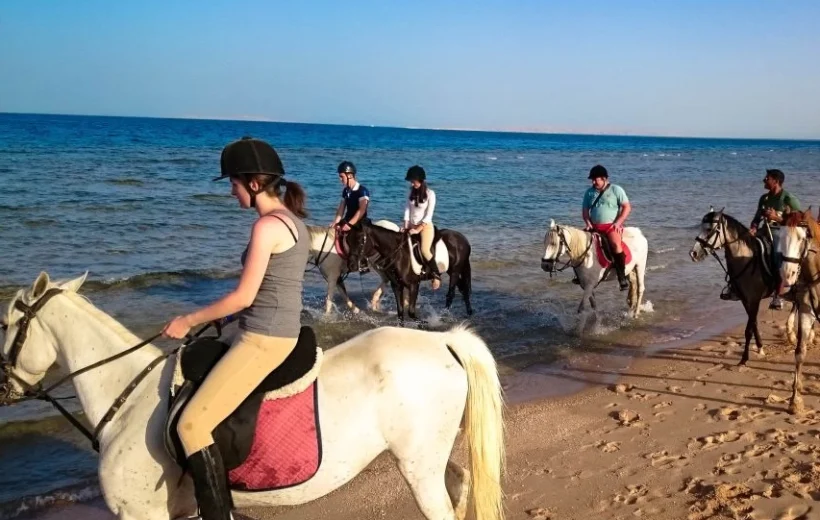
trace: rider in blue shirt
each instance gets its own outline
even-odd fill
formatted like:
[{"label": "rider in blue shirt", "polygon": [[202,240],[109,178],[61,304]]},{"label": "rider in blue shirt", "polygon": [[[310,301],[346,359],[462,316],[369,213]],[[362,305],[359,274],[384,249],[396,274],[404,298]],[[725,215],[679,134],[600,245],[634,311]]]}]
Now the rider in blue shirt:
[{"label": "rider in blue shirt", "polygon": [[351,161],[344,161],[337,166],[337,171],[340,181],[344,187],[342,193],[342,199],[338,207],[335,218],[329,227],[338,227],[342,232],[346,232],[363,222],[367,222],[367,211],[370,200],[370,191],[356,180],[356,167]]}]

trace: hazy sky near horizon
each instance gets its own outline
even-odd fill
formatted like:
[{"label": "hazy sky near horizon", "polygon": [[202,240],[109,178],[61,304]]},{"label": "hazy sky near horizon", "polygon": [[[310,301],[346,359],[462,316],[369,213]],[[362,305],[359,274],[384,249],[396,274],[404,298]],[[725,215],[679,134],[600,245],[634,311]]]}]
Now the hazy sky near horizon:
[{"label": "hazy sky near horizon", "polygon": [[710,136],[820,138],[820,2],[797,0],[786,2],[747,0],[664,2],[607,0],[568,2],[528,1],[377,2],[196,1],[4,0],[0,4],[0,111],[174,117],[253,118],[283,121],[423,127]]}]

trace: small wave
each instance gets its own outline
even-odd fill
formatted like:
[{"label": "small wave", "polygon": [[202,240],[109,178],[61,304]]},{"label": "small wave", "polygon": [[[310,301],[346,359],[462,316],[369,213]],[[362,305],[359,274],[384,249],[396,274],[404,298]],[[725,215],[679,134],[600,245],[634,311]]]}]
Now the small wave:
[{"label": "small wave", "polygon": [[180,270],[182,271],[151,272],[118,279],[98,280],[91,280],[85,284],[84,288],[94,291],[101,291],[110,289],[131,288],[142,288],[170,284],[177,284],[187,282],[209,280],[220,280],[232,278],[239,276],[239,272],[212,270]]},{"label": "small wave", "polygon": [[76,503],[88,501],[101,496],[101,490],[97,481],[93,479],[71,487],[52,491],[41,495],[27,496],[11,502],[0,504],[0,520],[7,520],[12,519],[24,514],[43,509],[56,504],[65,502]]},{"label": "small wave", "polygon": [[123,179],[109,179],[104,182],[114,185],[131,186],[143,186],[145,182],[139,179],[125,178]]},{"label": "small wave", "polygon": [[647,271],[652,271],[665,269],[667,266],[667,264],[659,264],[661,265],[657,265],[649,266],[647,267]]},{"label": "small wave", "polygon": [[493,161],[497,160],[497,157],[495,156],[489,156],[488,159],[489,160]]},{"label": "small wave", "polygon": [[22,222],[26,227],[33,228],[37,228],[46,227],[58,224],[59,221],[52,219],[27,219]]},{"label": "small wave", "polygon": [[662,254],[674,251],[678,248],[675,246],[671,246],[673,247],[664,248],[660,248],[656,250],[653,250],[649,251],[655,254]]},{"label": "small wave", "polygon": [[205,194],[201,193],[199,194],[194,194],[189,197],[195,200],[210,201],[217,201],[221,200],[230,199],[232,196],[228,194]]}]

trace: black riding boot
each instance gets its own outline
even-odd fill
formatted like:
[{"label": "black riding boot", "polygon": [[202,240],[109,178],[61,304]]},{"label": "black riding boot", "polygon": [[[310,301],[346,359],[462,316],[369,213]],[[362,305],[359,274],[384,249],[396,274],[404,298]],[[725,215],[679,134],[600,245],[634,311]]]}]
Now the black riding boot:
[{"label": "black riding boot", "polygon": [[628,289],[629,285],[625,273],[625,267],[626,257],[625,253],[621,252],[622,253],[614,253],[614,264],[621,292],[622,291]]},{"label": "black riding boot", "polygon": [[232,499],[228,485],[227,473],[221,456],[216,445],[211,445],[193,454],[187,459],[195,486],[195,495],[202,520],[232,520],[231,511],[233,507]]}]

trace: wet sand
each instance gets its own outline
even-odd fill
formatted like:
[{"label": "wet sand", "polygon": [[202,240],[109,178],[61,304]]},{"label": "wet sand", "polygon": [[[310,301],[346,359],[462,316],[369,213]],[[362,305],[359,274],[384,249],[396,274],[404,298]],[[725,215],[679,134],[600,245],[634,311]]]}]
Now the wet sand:
[{"label": "wet sand", "polygon": [[[505,505],[510,520],[625,519],[648,517],[655,519],[820,519],[820,411],[820,371],[811,351],[804,372],[806,413],[798,418],[787,413],[793,366],[793,350],[784,339],[786,312],[761,311],[761,329],[767,356],[753,355],[748,367],[738,367],[742,328],[678,347],[648,353],[642,358],[630,361],[621,345],[599,345],[597,355],[625,360],[616,367],[582,365],[563,367],[548,377],[560,377],[589,388],[569,396],[549,398],[510,406],[506,413],[508,466],[504,477]],[[244,509],[235,518],[291,520],[325,517],[337,520],[423,519],[390,457],[382,456],[350,483],[325,498],[294,508]],[[53,508],[34,517],[39,520],[110,519],[101,500]],[[465,460],[460,442],[454,458]]]}]

